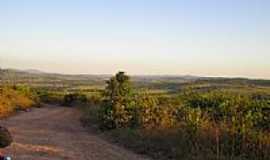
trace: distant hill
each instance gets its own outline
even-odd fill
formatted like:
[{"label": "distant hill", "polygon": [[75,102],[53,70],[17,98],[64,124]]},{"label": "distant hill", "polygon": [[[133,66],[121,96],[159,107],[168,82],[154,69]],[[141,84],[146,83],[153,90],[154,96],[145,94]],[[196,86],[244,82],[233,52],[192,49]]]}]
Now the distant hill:
[{"label": "distant hill", "polygon": [[[0,73],[3,79],[7,79],[12,77],[16,79],[20,79],[23,78],[23,79],[28,78],[30,79],[41,78],[52,80],[52,79],[59,80],[75,80],[82,81],[86,80],[93,81],[98,81],[102,80],[103,81],[108,79],[113,75],[104,74],[104,75],[84,74],[67,74],[49,73],[38,70],[32,69],[25,70],[11,69],[2,69],[1,73]],[[181,76],[161,75],[133,75],[135,76],[131,76],[132,80],[132,81],[141,82],[176,82],[180,83],[181,82],[185,82],[198,79],[202,77],[190,76]]]},{"label": "distant hill", "polygon": [[[99,75],[83,74],[71,75],[67,74],[47,73],[39,70],[31,69],[27,70],[9,69],[2,69],[0,72],[0,81],[4,83],[23,84],[30,85],[36,87],[48,87],[57,88],[61,87],[63,88],[68,87],[93,86],[105,86],[105,82],[113,75]],[[270,86],[270,80],[255,80],[244,78],[220,78],[202,77],[187,75],[183,76],[159,75],[135,75],[130,77],[131,79],[137,87],[142,87],[158,89],[178,89],[181,84],[188,83],[209,83],[217,85],[226,85],[237,84],[266,86]]]},{"label": "distant hill", "polygon": [[107,75],[68,75],[64,74],[48,73],[36,70],[28,70],[6,69],[2,69],[0,72],[0,79],[2,83],[21,84],[29,85],[35,87],[53,87],[51,88],[68,87],[84,86],[88,85],[104,85],[106,80],[111,76]]}]

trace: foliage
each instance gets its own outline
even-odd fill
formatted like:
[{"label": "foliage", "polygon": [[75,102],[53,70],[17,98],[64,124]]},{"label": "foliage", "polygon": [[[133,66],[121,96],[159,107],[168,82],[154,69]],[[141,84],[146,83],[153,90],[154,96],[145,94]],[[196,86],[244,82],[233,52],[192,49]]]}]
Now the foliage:
[{"label": "foliage", "polygon": [[[171,158],[200,159],[269,159],[270,141],[270,120],[270,99],[269,92],[259,89],[247,90],[243,88],[238,89],[232,88],[227,89],[221,88],[213,88],[203,89],[193,88],[180,92],[178,96],[172,95],[162,95],[152,94],[146,91],[141,91],[133,94],[129,79],[124,73],[118,73],[116,76],[111,78],[107,83],[104,100],[101,108],[99,111],[101,126],[110,129],[115,129],[110,132],[123,141],[133,142],[124,145],[130,146],[134,146],[140,151],[139,146],[150,151],[146,152],[156,158],[163,157],[160,155],[167,155],[165,159]],[[119,79],[119,76],[125,76]],[[136,141],[131,140],[136,138]]]},{"label": "foliage", "polygon": [[130,85],[129,78],[123,72],[119,72],[115,77],[113,77],[107,82],[107,86],[105,92],[105,99],[101,108],[100,113],[100,119],[103,127],[108,129],[128,127],[140,127],[149,128],[157,126],[168,127],[173,126],[173,123],[175,123],[175,115],[176,109],[170,106],[162,106],[158,105],[158,99],[145,92],[140,93],[135,95]]},{"label": "foliage", "polygon": [[146,92],[143,92],[137,96],[136,99],[136,109],[137,123],[140,127],[147,128],[154,128],[158,126],[162,128],[168,128],[173,127],[176,121],[177,108],[167,104],[168,105],[158,105],[159,103],[158,99],[155,97],[150,95]]},{"label": "foliage", "polygon": [[128,76],[126,76],[124,72],[119,72],[107,82],[107,86],[104,93],[105,98],[103,102],[102,106],[100,110],[100,118],[102,125],[102,127],[107,128],[118,128],[132,126],[133,124],[133,117],[132,113],[134,109],[133,91],[132,90]]},{"label": "foliage", "polygon": [[28,86],[24,85],[16,85],[18,86],[14,86],[14,89],[21,94],[29,98],[34,101],[36,106],[39,106],[40,104],[40,97],[39,97],[37,92],[33,89]]},{"label": "foliage", "polygon": [[188,107],[193,108],[199,108],[203,110],[208,113],[214,122],[221,121],[225,121],[231,123],[235,127],[242,131],[256,127],[258,129],[269,130],[269,108],[270,110],[269,100],[265,99],[260,99],[255,98],[251,95],[245,94],[236,94],[220,90],[218,91],[213,91],[205,93],[201,93],[195,92],[184,93],[183,99]]},{"label": "foliage", "polygon": [[1,88],[0,99],[0,118],[6,117],[13,113],[17,110],[25,110],[34,106],[39,106],[39,103],[38,98],[35,97],[33,93],[33,95],[29,93],[25,92],[21,90],[15,90],[17,89],[13,87],[9,87],[5,86],[6,87]]}]

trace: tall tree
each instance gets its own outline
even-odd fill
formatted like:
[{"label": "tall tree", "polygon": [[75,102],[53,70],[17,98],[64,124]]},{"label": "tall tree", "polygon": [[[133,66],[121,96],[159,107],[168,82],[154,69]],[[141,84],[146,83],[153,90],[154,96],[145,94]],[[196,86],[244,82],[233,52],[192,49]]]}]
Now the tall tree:
[{"label": "tall tree", "polygon": [[104,127],[109,128],[119,128],[131,125],[132,121],[132,109],[134,109],[133,93],[129,76],[128,76],[123,72],[119,72],[113,77],[107,81],[107,85],[105,91],[105,97],[106,97],[102,106],[101,113],[101,119]]}]

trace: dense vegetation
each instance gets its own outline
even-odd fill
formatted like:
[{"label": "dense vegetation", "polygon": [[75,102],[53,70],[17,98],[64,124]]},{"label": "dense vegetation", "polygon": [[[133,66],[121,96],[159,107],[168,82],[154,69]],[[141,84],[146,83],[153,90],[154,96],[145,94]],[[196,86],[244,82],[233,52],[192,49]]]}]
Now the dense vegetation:
[{"label": "dense vegetation", "polygon": [[145,153],[160,159],[265,159],[270,159],[270,92],[266,89],[251,89],[244,87],[240,89],[230,88],[211,88],[200,87],[195,83],[194,87],[190,85],[177,94],[165,95],[152,94],[145,91],[136,92],[131,83],[129,77],[122,72],[119,72],[107,82],[107,86],[104,93],[104,98],[100,108],[90,107],[90,111],[88,116],[94,116],[98,113],[96,120],[105,134],[113,135],[114,140],[141,153]]},{"label": "dense vegetation", "polygon": [[270,159],[270,80],[231,79],[219,78],[177,77],[161,77],[157,76],[145,77],[130,77],[121,71],[105,82],[108,76],[91,76],[81,75],[77,76],[46,74],[30,74],[22,72],[14,73],[12,80],[10,72],[5,71],[0,73],[5,78],[1,79],[2,84],[0,98],[0,117],[8,116],[18,110],[24,110],[33,106],[37,106],[39,102],[50,103],[68,106],[82,106],[83,115],[82,122],[86,125],[96,126],[110,140],[130,148],[139,153],[151,155],[154,159],[258,159],[266,160]]}]

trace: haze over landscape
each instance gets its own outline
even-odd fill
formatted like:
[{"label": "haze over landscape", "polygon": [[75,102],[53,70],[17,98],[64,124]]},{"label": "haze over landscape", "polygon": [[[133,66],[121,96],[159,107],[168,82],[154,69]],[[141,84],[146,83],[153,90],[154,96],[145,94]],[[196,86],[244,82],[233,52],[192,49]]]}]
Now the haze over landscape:
[{"label": "haze over landscape", "polygon": [[270,46],[270,1],[266,0],[230,0],[222,1],[208,0],[202,1],[196,0],[186,1],[170,0],[166,1],[158,0],[115,1],[111,0],[94,1],[80,0],[72,1],[56,0],[37,1],[29,0],[0,1],[0,63],[2,68],[37,69],[48,72],[52,72],[72,74],[111,74],[123,69],[130,74],[159,74],[215,76],[243,77],[254,78],[270,78]]}]

